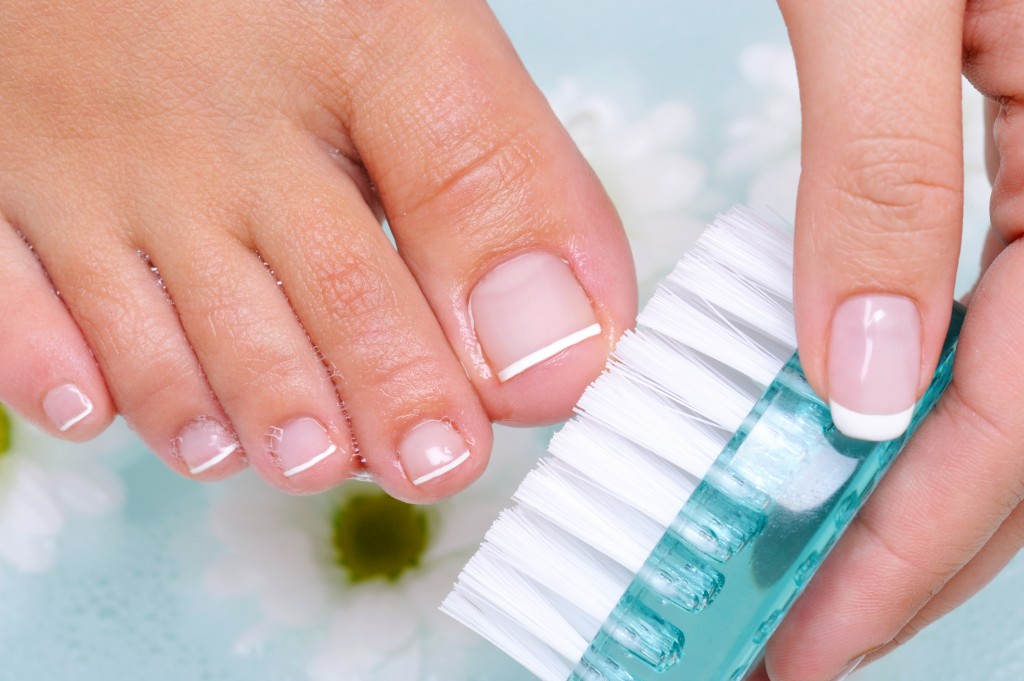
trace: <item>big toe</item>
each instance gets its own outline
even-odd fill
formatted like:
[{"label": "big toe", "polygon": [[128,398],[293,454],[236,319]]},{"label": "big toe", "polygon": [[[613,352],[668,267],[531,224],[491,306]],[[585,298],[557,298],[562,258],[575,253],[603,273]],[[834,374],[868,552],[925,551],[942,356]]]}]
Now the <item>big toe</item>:
[{"label": "big toe", "polygon": [[416,60],[402,49],[386,55],[366,74],[363,91],[381,93],[355,101],[347,114],[350,134],[377,188],[398,247],[492,419],[522,424],[538,424],[566,418],[587,384],[599,373],[616,338],[634,321],[637,294],[631,256],[618,215],[595,176],[520,63],[494,16],[482,4],[457,20],[418,4],[393,28],[416,36]]}]

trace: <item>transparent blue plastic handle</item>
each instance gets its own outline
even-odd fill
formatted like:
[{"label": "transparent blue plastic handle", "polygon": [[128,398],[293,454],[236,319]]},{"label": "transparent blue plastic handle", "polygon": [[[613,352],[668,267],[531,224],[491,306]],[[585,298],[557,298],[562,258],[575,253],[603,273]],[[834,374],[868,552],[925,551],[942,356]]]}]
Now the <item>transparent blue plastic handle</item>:
[{"label": "transparent blue plastic handle", "polygon": [[[908,433],[895,440],[878,443],[848,439],[834,428],[827,406],[810,390],[796,355],[784,367],[737,432],[649,558],[641,572],[644,578],[635,579],[571,676],[569,681],[741,681],[759,658],[764,645],[873,489],[951,380],[953,357],[965,310],[956,304],[935,377],[918,405]],[[692,582],[688,598],[668,598],[649,575],[691,575]],[[625,621],[636,631],[636,617],[643,616],[652,639],[633,651],[618,632]]]}]

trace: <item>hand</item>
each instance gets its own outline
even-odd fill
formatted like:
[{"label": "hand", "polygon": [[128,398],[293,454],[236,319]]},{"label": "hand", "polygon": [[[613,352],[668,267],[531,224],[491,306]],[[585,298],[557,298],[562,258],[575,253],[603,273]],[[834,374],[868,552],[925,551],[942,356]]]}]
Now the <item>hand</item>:
[{"label": "hand", "polygon": [[1017,239],[1024,231],[1024,120],[1017,97],[1024,92],[1024,3],[989,0],[937,3],[927,0],[861,2],[780,0],[796,54],[804,119],[803,171],[797,208],[795,294],[800,355],[812,386],[832,403],[836,425],[853,435],[889,438],[905,429],[908,410],[930,382],[949,319],[962,222],[961,70],[994,102],[992,227],[983,276],[970,299],[951,386],[770,642],[765,663],[772,681],[828,681],[888,652],[978,591],[1024,545],[1024,354],[1019,350],[1024,333],[1024,249]]}]

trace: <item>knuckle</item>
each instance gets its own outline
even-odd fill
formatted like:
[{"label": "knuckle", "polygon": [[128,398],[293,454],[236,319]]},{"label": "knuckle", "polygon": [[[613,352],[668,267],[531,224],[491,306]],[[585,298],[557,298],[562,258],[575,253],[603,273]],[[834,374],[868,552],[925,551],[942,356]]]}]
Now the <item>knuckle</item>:
[{"label": "knuckle", "polygon": [[525,133],[503,133],[499,140],[486,132],[478,135],[481,139],[467,143],[464,148],[455,152],[436,168],[434,177],[425,184],[415,202],[413,210],[419,210],[429,205],[432,211],[452,216],[459,225],[492,225],[495,221],[492,214],[495,209],[503,211],[522,209],[529,204],[529,189],[537,175],[541,153],[538,143]]},{"label": "knuckle", "polygon": [[995,450],[1012,451],[1016,449],[1014,444],[1016,440],[1003,424],[1001,419],[991,413],[989,408],[976,398],[957,381],[953,379],[947,388],[944,403],[939,404],[957,421],[958,429],[962,432],[967,430],[976,441],[986,443],[987,448]]},{"label": "knuckle", "polygon": [[837,173],[830,183],[836,195],[837,207],[843,215],[856,216],[853,227],[875,236],[881,232],[928,237],[929,233],[944,230],[958,221],[962,202],[962,193],[956,169],[958,160],[951,151],[925,140],[906,137],[876,137],[849,145],[841,153]]},{"label": "knuckle", "polygon": [[277,396],[297,396],[309,393],[310,380],[306,358],[295,353],[292,346],[263,338],[247,337],[235,340],[231,345],[232,355],[239,363],[234,367],[227,368],[227,380],[215,380],[217,396],[222,405],[240,406],[252,412],[256,410],[253,402],[259,403],[270,390]]},{"label": "knuckle", "polygon": [[381,362],[370,368],[369,381],[376,386],[376,390],[390,402],[396,404],[408,403],[412,401],[420,401],[429,397],[430,393],[440,389],[438,377],[440,372],[435,360],[428,355],[416,354],[388,358],[385,352]]},{"label": "knuckle", "polygon": [[385,277],[369,260],[351,248],[339,251],[332,258],[320,260],[312,265],[315,269],[313,278],[320,290],[319,296],[329,306],[327,311],[340,325],[374,325],[374,316],[391,306],[392,293]]},{"label": "knuckle", "polygon": [[937,563],[934,557],[944,555],[946,547],[933,546],[924,548],[910,544],[904,545],[893,541],[872,522],[869,515],[861,513],[854,517],[854,521],[887,560],[878,564],[890,563],[899,567],[904,578],[913,578],[918,585],[929,585],[929,595],[934,596],[949,577],[962,567],[962,563],[947,565]]},{"label": "knuckle", "polygon": [[976,459],[973,469],[979,483],[989,488],[993,499],[997,499],[996,492],[1006,495],[1000,500],[1009,513],[1024,499],[1024,471],[1017,462],[1019,450],[1017,442],[999,416],[992,413],[991,409],[965,389],[954,379],[948,387],[942,399],[937,406],[937,411],[955,424],[955,430],[964,441],[970,443],[985,455]]}]

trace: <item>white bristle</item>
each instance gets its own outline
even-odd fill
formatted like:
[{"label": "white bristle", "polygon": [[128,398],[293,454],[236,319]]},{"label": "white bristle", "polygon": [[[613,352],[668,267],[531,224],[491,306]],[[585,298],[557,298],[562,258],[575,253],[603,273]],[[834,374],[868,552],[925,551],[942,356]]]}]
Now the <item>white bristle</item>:
[{"label": "white bristle", "polygon": [[742,276],[757,282],[784,300],[792,300],[792,236],[759,219],[750,210],[736,209],[729,213],[726,220],[717,221],[702,234],[698,244],[694,246],[693,252],[707,253],[727,267]]},{"label": "white bristle", "polygon": [[[543,521],[530,519],[524,510],[517,508],[504,511],[488,533],[487,539],[499,554],[517,569],[537,583],[558,594],[591,618],[598,625],[606,619],[612,610],[632,579],[632,575],[620,567],[599,561],[593,552],[579,545],[579,542]],[[596,628],[591,632],[579,632],[589,639],[598,632]],[[557,563],[550,560],[551,555],[558,555],[560,559]],[[571,572],[564,569],[565,564],[574,565]]]},{"label": "white bristle", "polygon": [[502,612],[511,620],[544,642],[553,650],[572,662],[579,660],[589,643],[563,615],[550,598],[541,592],[534,584],[508,565],[493,553],[493,549],[486,543],[466,566],[458,578],[459,589],[472,600],[488,603]]},{"label": "white bristle", "polygon": [[[626,370],[638,373],[645,378],[644,384],[656,387],[693,411],[702,415],[719,427],[731,432],[737,430],[759,396],[750,390],[745,390],[723,375],[705,359],[695,353],[683,351],[678,345],[647,334],[629,332],[620,339],[614,354]],[[718,396],[713,402],[706,399],[709,393]]]},{"label": "white bristle", "polygon": [[519,507],[503,514],[464,571],[444,608],[513,656],[545,681],[564,681],[585,651],[603,616],[616,604],[734,432],[796,348],[792,306],[792,237],[741,208],[720,216],[682,260],[640,315],[636,331],[624,335],[606,371],[587,389],[577,408],[579,414],[553,438],[550,449],[553,456],[528,475],[514,496]]},{"label": "white bristle", "polygon": [[781,353],[774,353],[703,302],[696,305],[665,288],[659,288],[638,318],[638,325],[642,331],[654,331],[674,340],[691,349],[736,370],[761,385],[769,384],[788,357],[780,357]]},{"label": "white bristle", "polygon": [[689,413],[675,403],[645,386],[639,384],[627,373],[613,368],[601,375],[585,392],[578,405],[580,411],[680,468],[702,478],[727,441],[722,433],[703,423],[700,417]]},{"label": "white bristle", "polygon": [[739,277],[736,273],[718,262],[702,255],[692,255],[683,259],[669,276],[668,283],[680,291],[686,291],[751,326],[763,333],[791,347],[796,345],[792,316],[778,299],[756,282]]},{"label": "white bristle", "polygon": [[553,438],[548,449],[558,459],[573,467],[579,475],[586,476],[608,493],[630,504],[666,528],[678,513],[680,507],[696,489],[697,479],[664,462],[632,442],[585,419],[576,419],[566,424]]},{"label": "white bristle", "polygon": [[633,572],[637,571],[663,534],[665,528],[631,507],[602,492],[571,469],[556,460],[547,460],[529,474],[515,494],[515,499],[523,506],[535,512]]},{"label": "white bristle", "polygon": [[449,594],[441,606],[442,611],[480,634],[492,643],[505,651],[533,674],[544,681],[565,681],[571,673],[574,664],[556,653],[546,644],[527,632],[523,627],[512,620],[499,608],[482,599],[474,597],[458,588]]}]

